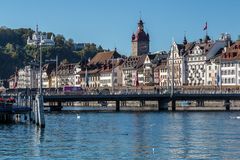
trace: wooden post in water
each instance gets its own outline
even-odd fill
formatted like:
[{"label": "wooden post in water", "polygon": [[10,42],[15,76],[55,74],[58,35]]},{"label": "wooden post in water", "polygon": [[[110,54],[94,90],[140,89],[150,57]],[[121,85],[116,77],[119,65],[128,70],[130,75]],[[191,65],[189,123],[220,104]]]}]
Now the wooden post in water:
[{"label": "wooden post in water", "polygon": [[43,97],[41,94],[36,96],[37,104],[36,103],[37,109],[38,121],[37,125],[41,127],[42,128],[46,127],[45,126],[44,110],[43,100]]},{"label": "wooden post in water", "polygon": [[33,124],[34,122],[37,126],[39,124],[38,119],[38,114],[37,110],[38,106],[37,108],[38,103],[36,98],[35,96],[35,100],[33,102],[33,108],[32,113],[33,117],[32,115],[33,120]]},{"label": "wooden post in water", "polygon": [[224,105],[226,109],[226,111],[229,111],[230,109],[230,99],[229,101],[228,99],[224,101]]},{"label": "wooden post in water", "polygon": [[172,99],[171,103],[172,101],[172,111],[176,111],[176,100]]},{"label": "wooden post in water", "polygon": [[168,109],[168,102],[163,100],[158,100],[158,111],[167,111]]},{"label": "wooden post in water", "polygon": [[118,99],[116,102],[116,112],[119,112],[120,110],[120,101]]}]

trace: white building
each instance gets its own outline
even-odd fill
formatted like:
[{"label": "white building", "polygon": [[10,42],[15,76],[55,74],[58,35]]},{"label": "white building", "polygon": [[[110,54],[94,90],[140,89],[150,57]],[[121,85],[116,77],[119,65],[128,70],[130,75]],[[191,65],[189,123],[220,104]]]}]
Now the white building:
[{"label": "white building", "polygon": [[188,55],[188,84],[192,86],[214,85],[217,85],[217,79],[220,74],[219,75],[220,70],[219,63],[220,62],[216,61],[216,57],[218,56],[231,40],[231,38],[229,34],[222,34],[220,38],[214,42],[210,40],[208,36],[207,35],[204,41],[200,41],[197,43],[195,45],[191,52]]},{"label": "white building", "polygon": [[[174,76],[174,86],[181,86],[187,83],[187,59],[186,54],[189,49],[192,45],[193,44],[178,44],[175,42],[174,41],[171,47],[170,54],[170,56],[169,54],[167,65],[168,63],[169,81],[170,85],[171,85],[173,77]],[[172,70],[174,71],[174,75],[173,76],[172,74]],[[165,71],[166,73],[166,70]]]},{"label": "white building", "polygon": [[110,64],[106,65],[108,66],[103,66],[102,70],[100,72],[100,87],[108,87],[121,86],[122,84],[122,76],[121,71],[123,60],[122,58],[118,58],[114,59],[110,59]]},{"label": "white building", "polygon": [[54,38],[53,34],[52,34],[50,39],[47,38],[47,34],[45,34],[39,33],[38,29],[38,25],[37,24],[35,32],[33,33],[32,38],[28,37],[27,42],[28,45],[44,45],[48,46],[55,45]]},{"label": "white building", "polygon": [[223,86],[231,86],[240,85],[240,42],[238,39],[236,42],[231,45],[231,46],[224,50],[223,55],[222,53],[220,61],[221,65],[221,81]]},{"label": "white building", "polygon": [[[192,51],[188,55],[188,85],[193,86],[201,86],[205,84],[206,82],[206,67],[205,63],[207,58],[207,54],[210,48],[212,47],[213,43],[211,42],[207,43],[203,42],[198,42],[200,43],[196,43],[195,46]],[[209,67],[211,68],[210,65]]]},{"label": "white building", "polygon": [[38,81],[37,79],[38,69],[39,71],[38,67],[34,66],[32,66],[28,65],[30,66],[26,66],[23,68],[18,70],[17,87],[15,88],[37,88],[38,86]]}]

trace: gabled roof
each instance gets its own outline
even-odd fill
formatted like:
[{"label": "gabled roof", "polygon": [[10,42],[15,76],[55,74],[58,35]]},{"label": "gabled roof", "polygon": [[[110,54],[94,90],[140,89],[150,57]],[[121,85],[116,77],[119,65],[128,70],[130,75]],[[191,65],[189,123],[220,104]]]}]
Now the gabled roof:
[{"label": "gabled roof", "polygon": [[167,59],[168,55],[169,56],[167,52],[166,51],[162,51],[162,52],[154,54],[150,54],[148,55],[150,60],[151,60],[152,63],[158,65],[156,64],[162,63],[160,62],[166,59]]},{"label": "gabled roof", "polygon": [[221,53],[224,48],[227,44],[227,42],[222,40],[217,40],[211,47],[207,53],[207,60],[212,58],[216,56],[216,55]]},{"label": "gabled roof", "polygon": [[221,60],[224,61],[231,61],[238,60],[239,62],[240,58],[240,42],[238,39],[236,42],[232,44],[229,48],[225,49],[227,50],[221,54]]},{"label": "gabled roof", "polygon": [[73,74],[74,72],[74,70],[76,63],[63,63],[59,65],[58,68],[58,75],[64,75]]},{"label": "gabled roof", "polygon": [[144,54],[145,55],[135,56],[131,56],[127,58],[123,64],[123,69],[137,69],[141,67],[142,66],[143,66],[145,60],[148,55]]},{"label": "gabled roof", "polygon": [[90,61],[88,64],[88,65],[95,64],[103,64],[107,62],[109,60],[113,58],[120,58],[121,56],[116,50],[114,51],[104,52],[100,52],[95,55]]}]

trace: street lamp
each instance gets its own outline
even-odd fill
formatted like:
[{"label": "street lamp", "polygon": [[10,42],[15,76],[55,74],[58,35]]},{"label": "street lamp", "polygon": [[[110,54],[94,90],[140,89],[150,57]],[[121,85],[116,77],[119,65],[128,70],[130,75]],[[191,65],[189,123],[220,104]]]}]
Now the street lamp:
[{"label": "street lamp", "polygon": [[56,64],[55,78],[55,86],[57,94],[58,92],[58,79],[57,75],[58,63],[58,57],[57,54],[55,59],[46,60],[46,62],[55,62]]},{"label": "street lamp", "polygon": [[173,96],[174,92],[174,46],[175,48],[174,44],[172,48],[172,54],[173,52],[172,57],[172,78],[171,91],[171,98]]},{"label": "street lamp", "polygon": [[39,47],[40,45],[40,68],[39,66],[40,74],[40,88],[39,93],[41,97],[42,93],[42,46],[41,48],[42,45],[40,41],[39,45],[40,43]]},{"label": "street lamp", "polygon": [[[111,73],[111,85],[112,95],[114,92],[114,57],[110,57],[112,58],[108,60],[108,63],[109,67],[111,63],[112,70]],[[109,62],[110,60],[110,63]]]}]

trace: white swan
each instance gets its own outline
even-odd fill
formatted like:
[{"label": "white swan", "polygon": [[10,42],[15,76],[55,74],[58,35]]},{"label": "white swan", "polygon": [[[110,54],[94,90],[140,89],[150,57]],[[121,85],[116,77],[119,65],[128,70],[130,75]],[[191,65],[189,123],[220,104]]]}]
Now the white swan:
[{"label": "white swan", "polygon": [[77,114],[77,119],[80,119],[80,115]]}]

